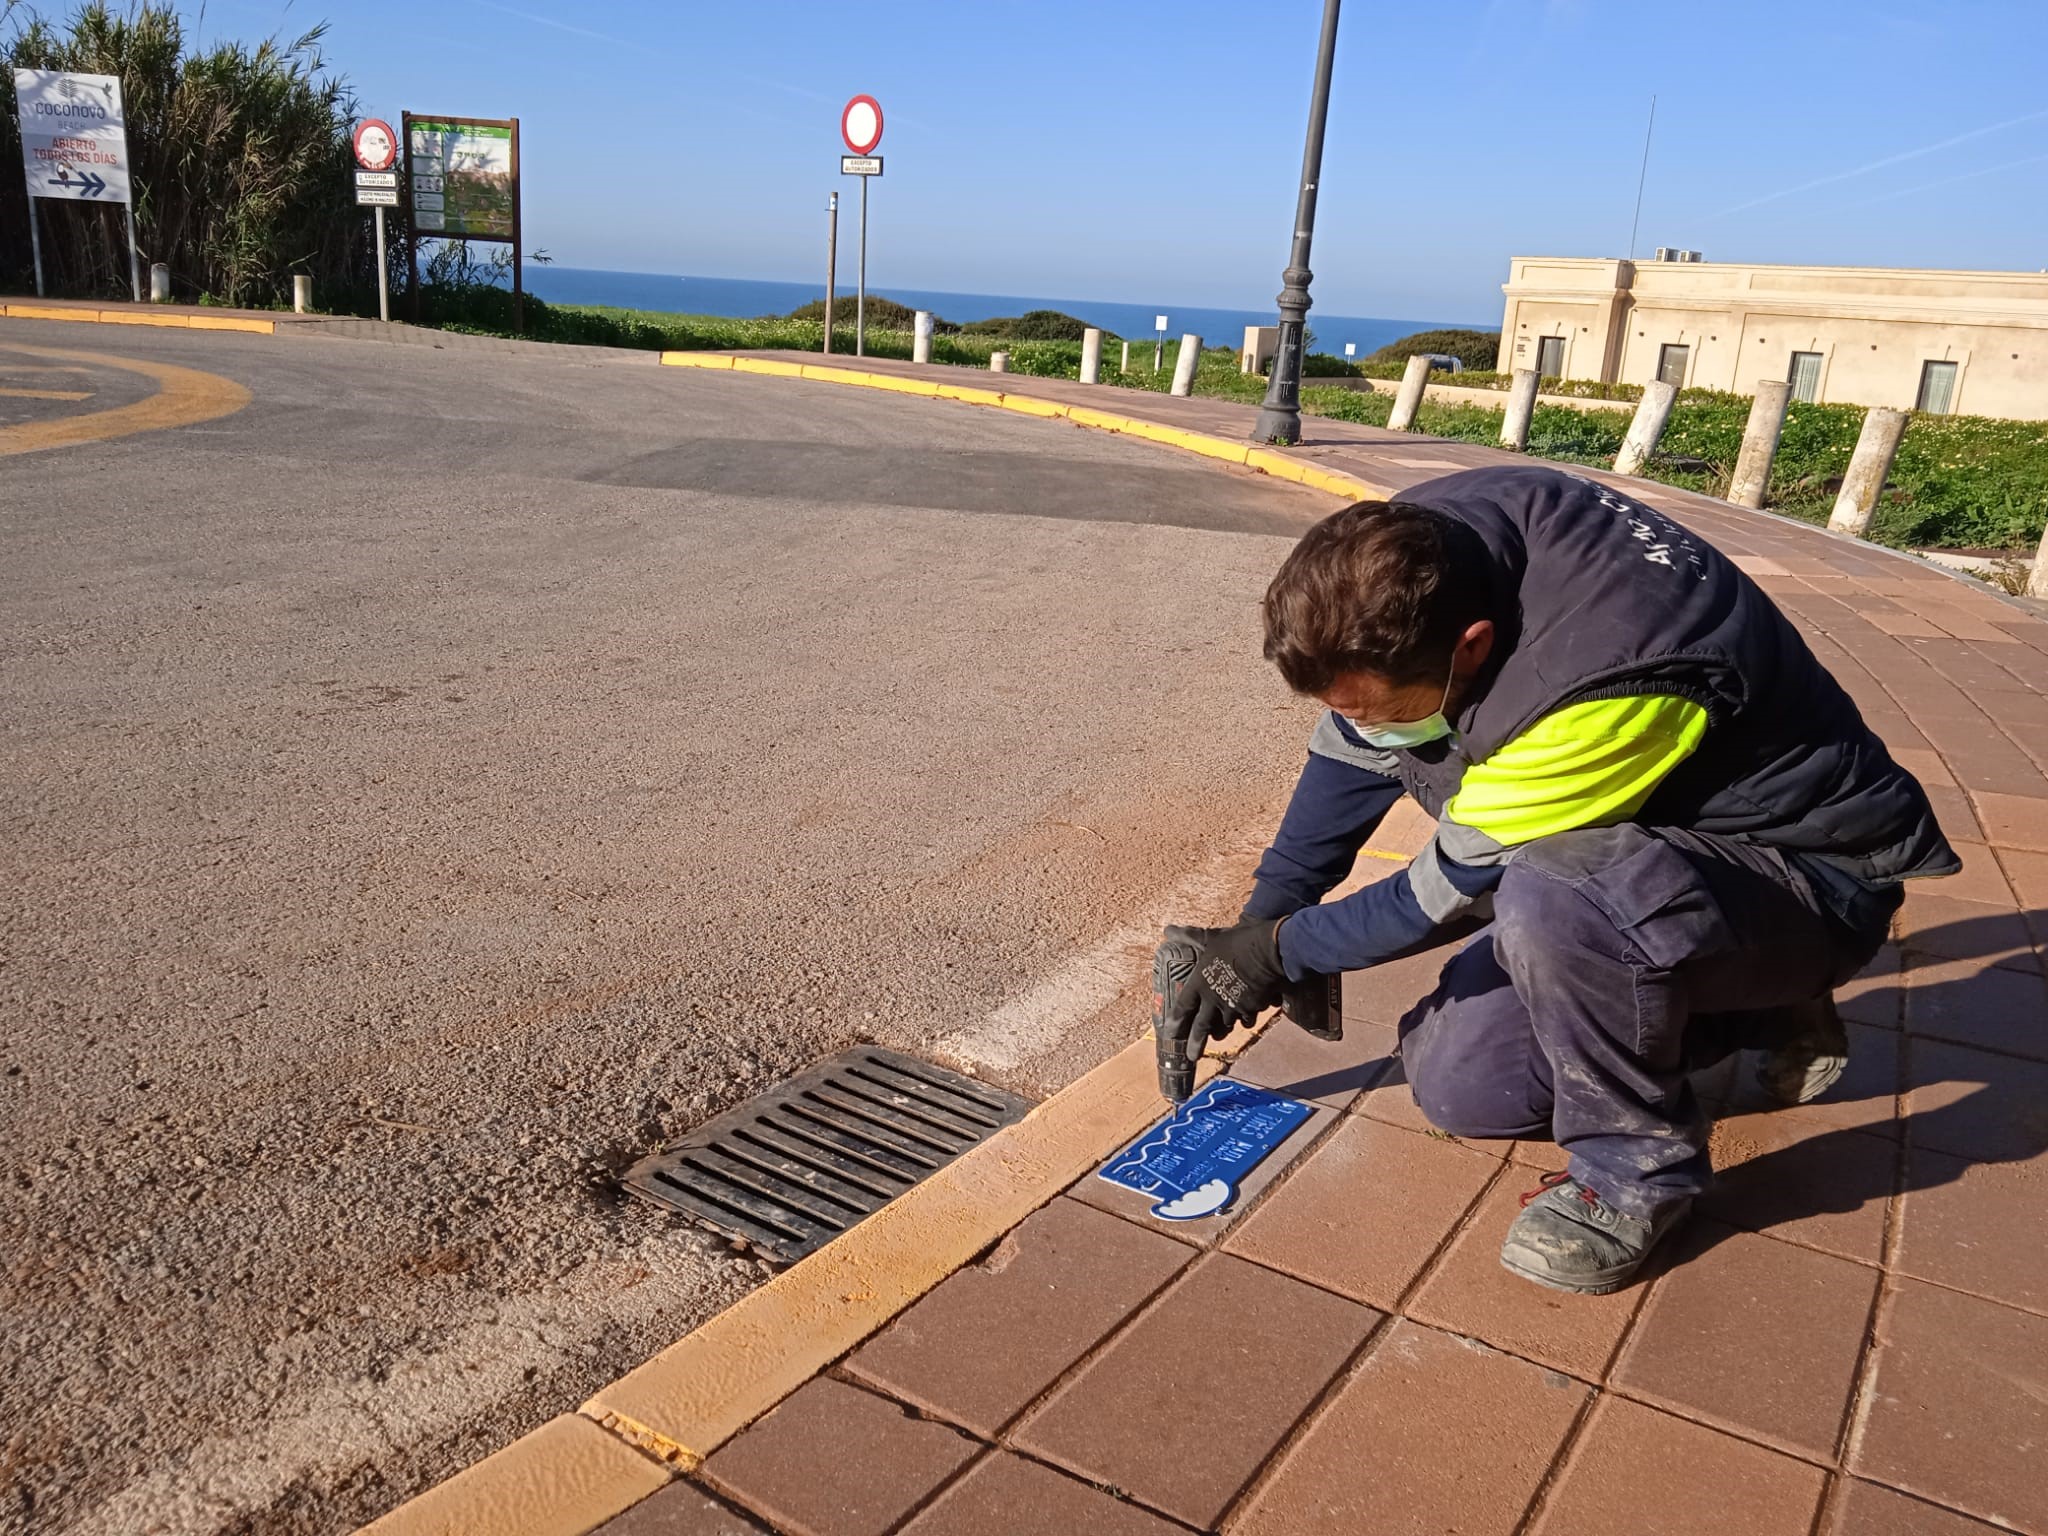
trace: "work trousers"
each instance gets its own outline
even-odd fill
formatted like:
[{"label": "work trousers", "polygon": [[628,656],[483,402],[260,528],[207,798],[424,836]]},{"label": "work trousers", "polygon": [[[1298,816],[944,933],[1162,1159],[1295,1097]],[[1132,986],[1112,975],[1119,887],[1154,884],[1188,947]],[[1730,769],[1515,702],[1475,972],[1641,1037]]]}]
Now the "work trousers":
[{"label": "work trousers", "polygon": [[1527,845],[1508,864],[1494,896],[1494,918],[1448,961],[1436,989],[1400,1021],[1402,1060],[1417,1103],[1433,1124],[1463,1138],[1551,1138],[1568,1152],[1570,1172],[1620,1211],[1645,1219],[1704,1188],[1710,1176],[1706,1120],[1687,1075],[1744,1048],[1769,1049],[1783,1042],[1799,1022],[1796,1006],[1824,996],[1865,966],[1882,943],[1897,893],[1878,894],[1850,919],[1839,916],[1820,900],[1805,874],[1775,850],[1704,835],[1626,825],[1559,834]]}]

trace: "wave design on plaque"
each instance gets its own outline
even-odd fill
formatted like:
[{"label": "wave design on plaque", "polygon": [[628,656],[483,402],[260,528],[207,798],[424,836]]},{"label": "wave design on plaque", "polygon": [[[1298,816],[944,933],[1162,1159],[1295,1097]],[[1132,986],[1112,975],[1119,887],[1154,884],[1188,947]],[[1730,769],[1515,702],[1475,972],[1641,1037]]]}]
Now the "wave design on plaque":
[{"label": "wave design on plaque", "polygon": [[1249,1084],[1218,1077],[1101,1166],[1098,1178],[1153,1199],[1150,1215],[1165,1221],[1189,1221],[1217,1214],[1230,1206],[1244,1177],[1312,1115],[1311,1105]]}]

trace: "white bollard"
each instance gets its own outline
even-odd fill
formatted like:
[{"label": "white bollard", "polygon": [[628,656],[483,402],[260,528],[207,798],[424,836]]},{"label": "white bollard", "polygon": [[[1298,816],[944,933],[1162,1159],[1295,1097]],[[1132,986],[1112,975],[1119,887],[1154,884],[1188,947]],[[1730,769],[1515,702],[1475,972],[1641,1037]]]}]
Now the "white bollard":
[{"label": "white bollard", "polygon": [[1646,385],[1631,425],[1613,466],[1615,474],[1639,475],[1655,450],[1667,423],[1675,402],[1676,386],[1664,381],[1654,381]]},{"label": "white bollard", "polygon": [[1094,385],[1100,382],[1102,331],[1096,328],[1085,328],[1082,340],[1082,348],[1079,375],[1079,382],[1085,385]]},{"label": "white bollard", "polygon": [[1410,431],[1421,403],[1432,364],[1424,354],[1412,354],[1408,359],[1387,427],[1394,431]]},{"label": "white bollard", "polygon": [[1868,410],[1828,524],[1830,530],[1862,538],[1866,533],[1908,420],[1906,411],[1876,406]]},{"label": "white bollard", "polygon": [[1184,333],[1180,339],[1173,379],[1170,388],[1170,395],[1186,397],[1191,395],[1202,348],[1202,338],[1192,333]]},{"label": "white bollard", "polygon": [[1514,369],[1499,442],[1504,446],[1518,452],[1526,450],[1529,433],[1541,377],[1534,368]]},{"label": "white bollard", "polygon": [[171,298],[171,276],[169,266],[164,263],[152,263],[150,270],[150,298],[153,303],[169,303]]},{"label": "white bollard", "polygon": [[931,312],[917,311],[914,316],[913,347],[913,363],[928,364],[931,360],[933,328],[933,316]]},{"label": "white bollard", "polygon": [[989,364],[990,371],[997,373],[1007,373],[1009,368],[1010,355],[1008,351],[999,350],[991,353]]},{"label": "white bollard", "polygon": [[1785,380],[1759,380],[1726,499],[1737,506],[1760,510],[1765,504],[1772,463],[1778,447],[1790,399],[1790,382]]},{"label": "white bollard", "polygon": [[1127,374],[1130,368],[1129,361],[1130,344],[1128,340],[1124,340],[1121,345],[1121,353],[1119,371]]},{"label": "white bollard", "polygon": [[2027,586],[2027,595],[2036,598],[2048,599],[2048,530],[2044,530],[2044,535],[2032,565]]},{"label": "white bollard", "polygon": [[293,277],[293,312],[302,314],[312,312],[312,278],[308,275],[300,274]]}]

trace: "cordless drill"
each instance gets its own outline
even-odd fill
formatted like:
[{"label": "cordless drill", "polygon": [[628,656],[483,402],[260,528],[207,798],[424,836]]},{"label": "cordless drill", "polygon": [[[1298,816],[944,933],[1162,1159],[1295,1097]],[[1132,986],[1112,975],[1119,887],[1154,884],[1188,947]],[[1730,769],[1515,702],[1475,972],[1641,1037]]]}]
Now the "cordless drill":
[{"label": "cordless drill", "polygon": [[[1153,972],[1154,1005],[1153,1022],[1161,1094],[1174,1104],[1183,1103],[1192,1095],[1198,1046],[1191,1058],[1184,1050],[1185,1040],[1167,1038],[1165,1030],[1167,1018],[1180,993],[1193,976],[1199,953],[1195,945],[1182,940],[1168,940],[1156,949]],[[1334,1042],[1342,1039],[1341,976],[1311,973],[1283,988],[1281,1007],[1294,1023],[1316,1038]]]}]

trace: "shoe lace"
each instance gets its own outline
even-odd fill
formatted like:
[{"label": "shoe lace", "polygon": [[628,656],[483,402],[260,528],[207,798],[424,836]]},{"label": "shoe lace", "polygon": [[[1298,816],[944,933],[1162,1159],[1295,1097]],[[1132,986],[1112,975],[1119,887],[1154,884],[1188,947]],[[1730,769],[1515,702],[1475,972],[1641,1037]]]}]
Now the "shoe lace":
[{"label": "shoe lace", "polygon": [[[1527,1191],[1521,1194],[1519,1203],[1523,1209],[1547,1192],[1571,1180],[1570,1172],[1558,1171],[1541,1175],[1537,1189]],[[1581,1184],[1576,1192],[1581,1200],[1588,1205],[1597,1209],[1601,1203],[1598,1196],[1589,1188]]]}]

